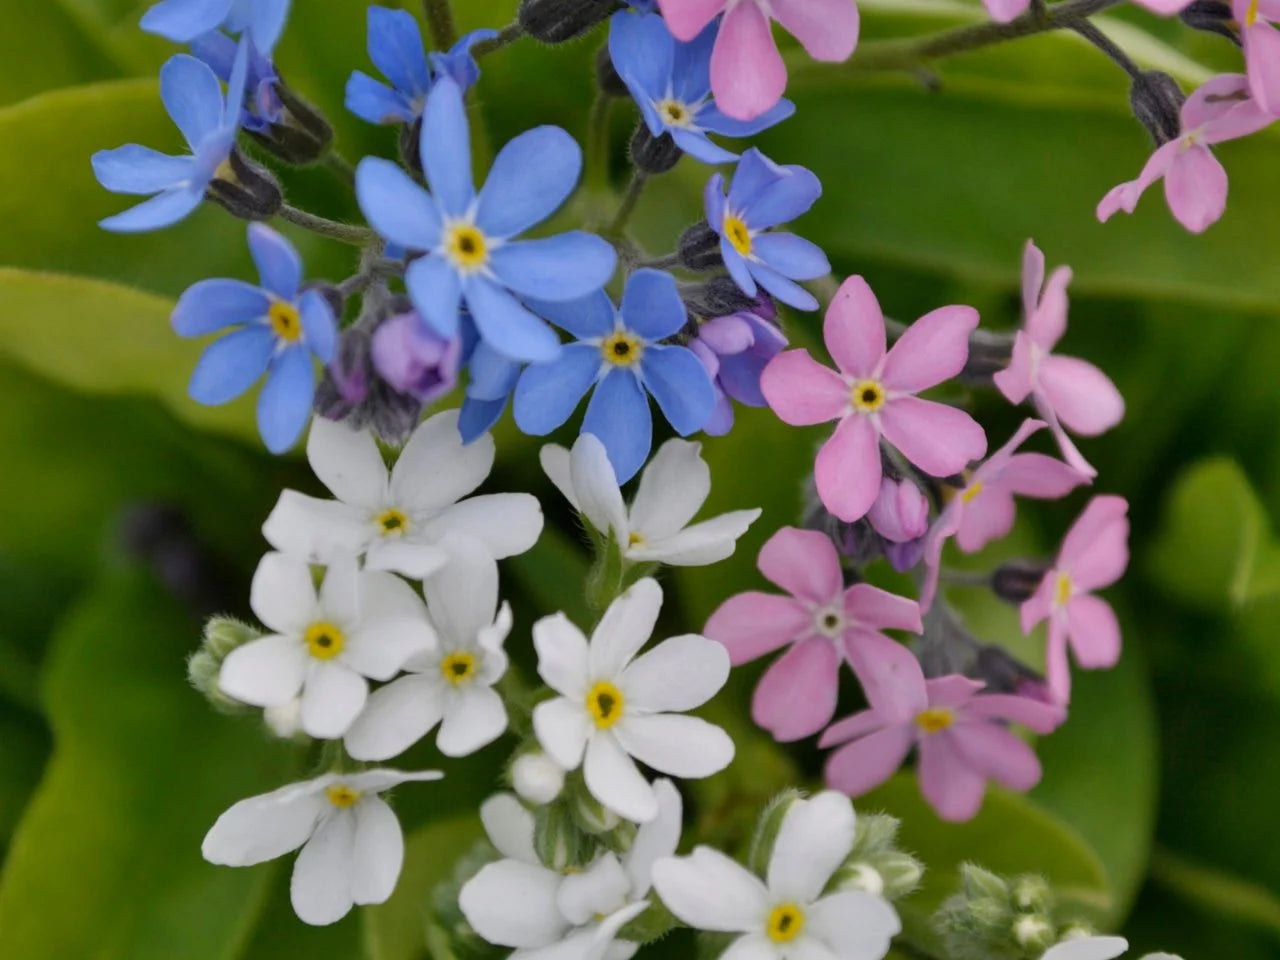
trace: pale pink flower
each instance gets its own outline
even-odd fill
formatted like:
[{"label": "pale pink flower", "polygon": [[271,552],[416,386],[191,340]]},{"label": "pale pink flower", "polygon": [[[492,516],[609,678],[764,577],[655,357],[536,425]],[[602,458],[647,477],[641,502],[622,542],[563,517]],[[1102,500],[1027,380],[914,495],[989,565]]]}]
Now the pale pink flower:
[{"label": "pale pink flower", "polygon": [[728,598],[710,617],[703,633],[727,647],[732,665],[742,664],[789,645],[790,649],[771,665],[756,688],[752,708],[753,720],[780,741],[797,740],[817,732],[830,722],[836,708],[840,661],[847,660],[865,688],[878,687],[881,674],[904,658],[915,661],[907,649],[881,632],[884,628],[921,632],[922,626],[917,603],[863,583],[846,588],[838,555],[829,538],[821,532],[787,527],[778,531],[763,547],[756,563],[765,577],[792,595],[788,596],[751,591]]},{"label": "pale pink flower", "polygon": [[747,121],[771,109],[780,99],[786,87],[786,68],[772,35],[770,20],[775,18],[815,60],[834,62],[846,61],[856,46],[859,30],[859,14],[854,0],[658,0],[670,32],[680,41],[692,41],[723,11],[724,16],[715,39],[710,68],[711,86],[717,107],[730,117]]},{"label": "pale pink flower", "polygon": [[1227,173],[1208,147],[1213,144],[1246,136],[1267,126],[1276,118],[1266,113],[1249,95],[1249,82],[1243,74],[1225,74],[1208,81],[1188,97],[1180,111],[1182,131],[1180,136],[1159,147],[1152,155],[1136,180],[1121,184],[1109,191],[1100,202],[1096,212],[1099,220],[1105,222],[1119,209],[1131,214],[1144,191],[1160,178],[1164,178],[1166,199],[1175,218],[1189,231],[1200,233],[1217,221],[1224,212],[1228,190]]},{"label": "pale pink flower", "polygon": [[970,820],[980,809],[989,778],[1010,790],[1027,791],[1041,778],[1041,766],[1033,750],[1003,724],[1016,722],[1038,733],[1049,733],[1063,721],[1066,712],[1059,706],[1011,694],[979,694],[983,683],[955,674],[926,681],[918,661],[902,662],[890,682],[883,685],[874,700],[868,690],[871,707],[834,724],[820,737],[820,748],[844,744],[830,756],[825,767],[828,785],[851,796],[861,795],[889,778],[898,768],[914,746],[918,752],[918,776],[922,794],[944,821]]},{"label": "pale pink flower", "polygon": [[1046,676],[1052,696],[1060,703],[1068,702],[1070,694],[1070,673],[1066,651],[1069,644],[1079,666],[1085,669],[1105,669],[1114,666],[1120,656],[1121,634],[1112,606],[1091,592],[1113,584],[1123,574],[1128,562],[1128,501],[1116,495],[1094,496],[1068,532],[1053,566],[1046,574],[1037,591],[1020,607],[1022,631],[1028,634],[1040,621],[1049,618]]},{"label": "pale pink flower", "polygon": [[1232,9],[1238,24],[1245,61],[1250,93],[1263,111],[1274,116],[1280,113],[1280,32],[1274,24],[1280,23],[1280,0],[1233,0]]},{"label": "pale pink flower", "polygon": [[936,592],[942,549],[947,538],[954,536],[960,549],[967,553],[976,552],[992,541],[1003,538],[1012,530],[1016,512],[1014,496],[1056,500],[1087,480],[1087,476],[1056,458],[1037,453],[1014,453],[1030,435],[1046,426],[1043,421],[1027,419],[1006,444],[973,471],[964,487],[956,491],[931,528],[925,540],[926,579],[922,586],[920,603],[923,610],[929,610]]},{"label": "pale pink flower", "polygon": [[966,306],[946,306],[933,311],[912,324],[887,353],[884,319],[875,296],[863,278],[855,275],[844,282],[829,306],[824,321],[824,341],[840,372],[817,363],[806,350],[788,350],[773,358],[761,376],[761,389],[772,410],[788,425],[808,425],[837,420],[839,425],[816,457],[815,478],[818,495],[830,513],[847,522],[857,521],[869,511],[879,492],[883,473],[879,445],[881,436],[919,469],[933,476],[954,475],[985,454],[988,445],[982,428],[970,415],[951,406],[918,398],[915,394],[959,374],[968,358],[968,337],[980,322],[976,310]]},{"label": "pale pink flower", "polygon": [[1029,240],[1024,250],[1022,283],[1024,327],[1016,333],[1009,367],[993,375],[994,384],[1012,404],[1019,404],[1030,396],[1038,413],[1048,424],[1067,462],[1089,478],[1097,474],[1068,436],[1065,429],[1084,436],[1096,436],[1116,425],[1124,417],[1124,399],[1110,379],[1097,366],[1077,358],[1052,354],[1052,350],[1064,334],[1067,324],[1068,302],[1066,288],[1073,276],[1069,267],[1058,267],[1044,284],[1045,262],[1043,253]]}]

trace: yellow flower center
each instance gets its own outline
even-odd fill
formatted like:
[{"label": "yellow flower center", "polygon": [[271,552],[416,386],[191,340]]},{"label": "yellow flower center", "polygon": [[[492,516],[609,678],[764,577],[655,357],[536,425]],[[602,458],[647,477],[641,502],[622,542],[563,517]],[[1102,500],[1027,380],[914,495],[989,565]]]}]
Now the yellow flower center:
[{"label": "yellow flower center", "polygon": [[646,543],[645,537],[641,533],[633,531],[628,536],[628,548],[641,547]]},{"label": "yellow flower center", "polygon": [[944,730],[951,726],[954,720],[954,715],[949,709],[932,707],[917,714],[914,721],[924,733],[933,734]]},{"label": "yellow flower center", "polygon": [[617,366],[632,366],[640,361],[644,348],[643,342],[633,334],[624,330],[619,330],[601,340],[600,350],[605,362]]},{"label": "yellow flower center", "polygon": [[664,122],[669,126],[682,127],[690,127],[693,116],[692,112],[684,103],[667,97],[656,104],[656,110]]},{"label": "yellow flower center", "polygon": [[982,493],[984,486],[983,481],[977,481],[964,488],[960,495],[961,502],[966,504],[971,502]]},{"label": "yellow flower center", "polygon": [[337,656],[341,651],[345,643],[345,638],[341,630],[331,623],[323,622],[318,622],[310,625],[304,634],[304,638],[311,656],[321,660],[328,660]]},{"label": "yellow flower center", "polygon": [[456,687],[461,685],[472,677],[476,669],[476,659],[473,654],[466,652],[454,652],[443,658],[440,665],[441,673],[450,684]]},{"label": "yellow flower center", "polygon": [[620,718],[623,712],[624,698],[620,690],[613,684],[607,681],[598,681],[588,692],[586,698],[587,709],[598,729],[606,729],[614,725]]},{"label": "yellow flower center", "polygon": [[736,216],[728,214],[723,219],[723,231],[733,247],[741,256],[746,257],[751,256],[752,246],[751,233],[743,220]]},{"label": "yellow flower center", "polygon": [[796,939],[803,929],[805,922],[805,916],[803,910],[794,903],[784,903],[775,907],[770,911],[766,924],[766,934],[770,940],[776,943],[787,943]]},{"label": "yellow flower center", "polygon": [[885,390],[879,382],[872,380],[864,380],[854,384],[851,389],[851,401],[855,410],[865,413],[875,412],[882,407],[885,401]]},{"label": "yellow flower center", "polygon": [[383,537],[403,536],[408,525],[408,517],[404,512],[396,508],[389,508],[377,516],[375,520]]},{"label": "yellow flower center", "polygon": [[1246,12],[1245,19],[1245,23],[1246,27],[1250,27],[1254,26],[1258,18],[1259,10],[1259,0],[1251,0]]},{"label": "yellow flower center", "polygon": [[1071,598],[1073,591],[1073,585],[1068,573],[1059,573],[1056,580],[1055,595],[1055,604],[1060,607],[1065,605]]},{"label": "yellow flower center", "polygon": [[280,300],[274,300],[268,310],[268,321],[273,331],[278,338],[287,342],[296,342],[302,335],[301,319],[298,310],[290,303]]},{"label": "yellow flower center", "polygon": [[332,805],[341,809],[350,808],[361,798],[362,793],[343,784],[338,784],[326,788],[326,795]]},{"label": "yellow flower center", "polygon": [[474,272],[484,267],[488,259],[488,247],[485,236],[480,230],[470,223],[460,222],[446,228],[445,246],[446,254],[455,267],[464,272]]}]

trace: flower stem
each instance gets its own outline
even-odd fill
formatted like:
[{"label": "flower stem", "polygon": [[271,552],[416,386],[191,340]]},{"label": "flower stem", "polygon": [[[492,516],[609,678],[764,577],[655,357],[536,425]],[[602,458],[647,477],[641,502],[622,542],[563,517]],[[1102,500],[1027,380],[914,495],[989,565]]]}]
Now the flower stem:
[{"label": "flower stem", "polygon": [[514,21],[500,30],[496,38],[479,42],[472,49],[472,56],[477,59],[511,44],[524,35],[524,30],[518,21]]},{"label": "flower stem", "polygon": [[451,6],[451,0],[423,0],[424,12],[434,48],[444,51],[452,47],[456,40],[456,31]]},{"label": "flower stem", "polygon": [[353,185],[355,178],[355,170],[351,163],[335,150],[331,149],[325,155],[323,161],[324,166],[347,185]]},{"label": "flower stem", "polygon": [[324,218],[286,204],[281,206],[277,213],[280,218],[302,228],[320,235],[354,245],[364,245],[376,240],[376,234],[367,227],[345,224]]},{"label": "flower stem", "polygon": [[648,179],[648,175],[640,170],[635,170],[629,185],[616,214],[604,232],[607,236],[620,236],[623,232]]},{"label": "flower stem", "polygon": [[586,142],[585,181],[588,192],[591,196],[602,195],[608,191],[609,177],[609,164],[608,141],[610,109],[613,100],[602,90],[598,90],[590,109]]},{"label": "flower stem", "polygon": [[1141,75],[1142,71],[1128,56],[1122,49],[1107,37],[1095,26],[1090,21],[1082,20],[1071,24],[1070,28],[1087,40],[1128,74],[1130,78],[1137,80]]}]

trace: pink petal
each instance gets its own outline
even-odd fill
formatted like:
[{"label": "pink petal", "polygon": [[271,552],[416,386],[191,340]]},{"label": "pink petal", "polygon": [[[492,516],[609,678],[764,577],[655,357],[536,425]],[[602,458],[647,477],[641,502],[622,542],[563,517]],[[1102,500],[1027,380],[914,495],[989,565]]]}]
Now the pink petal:
[{"label": "pink petal", "polygon": [[1219,219],[1225,209],[1228,187],[1226,170],[1208,148],[1197,143],[1179,154],[1165,173],[1165,195],[1171,211],[1180,224],[1193,233],[1201,233]]},{"label": "pink petal", "polygon": [[1097,471],[1084,457],[1064,429],[1048,399],[1038,388],[1033,397],[1035,407],[1039,415],[1046,421],[1064,459],[1068,465],[1090,480],[1097,475]]},{"label": "pink petal", "polygon": [[918,775],[922,794],[943,820],[959,822],[971,819],[980,810],[985,790],[985,778],[969,766],[952,741],[950,731],[921,737],[918,747]]},{"label": "pink petal", "polygon": [[1045,273],[1045,256],[1032,240],[1028,239],[1023,252],[1021,286],[1024,318],[1029,317],[1034,311],[1038,304]]},{"label": "pink petal", "polygon": [[838,518],[847,522],[854,522],[864,517],[874,502],[879,490],[882,468],[879,447],[879,434],[870,417],[862,414],[853,414],[844,419],[819,451],[814,469],[817,492],[825,507]]},{"label": "pink petal", "polygon": [[986,487],[964,507],[959,528],[956,532],[956,543],[963,552],[972,553],[982,549],[987,543],[1003,538],[1011,531],[1015,521],[1016,509],[1012,494],[1000,484]]},{"label": "pink petal", "polygon": [[1030,394],[1035,384],[1035,367],[1032,357],[1033,345],[1029,334],[1020,329],[1015,335],[1009,367],[994,374],[993,382],[1011,404],[1019,404]]},{"label": "pink petal", "polygon": [[955,534],[963,520],[963,514],[966,506],[959,497],[954,497],[943,510],[926,536],[923,554],[925,566],[925,577],[921,585],[919,604],[922,611],[926,612],[931,608],[932,602],[936,595],[942,554],[945,540]]},{"label": "pink petal", "polygon": [[1053,595],[1055,588],[1056,570],[1049,570],[1034,593],[1020,607],[1020,624],[1023,634],[1028,634],[1039,623],[1048,617],[1052,609]]},{"label": "pink petal", "polygon": [[1008,464],[1012,459],[1016,450],[1029,437],[1047,425],[1043,421],[1028,417],[1007,441],[982,464],[974,472],[972,481],[980,481],[985,484],[1001,480]]},{"label": "pink petal", "polygon": [[1098,435],[1115,426],[1123,417],[1125,407],[1123,398],[1111,380],[1095,365],[1074,357],[1049,355],[1042,358],[1038,376],[1041,390],[1062,423],[1074,433],[1086,436]]},{"label": "pink petal", "polygon": [[[1189,95],[1180,110],[1183,131],[1188,131],[1202,127],[1224,117],[1248,97],[1248,79],[1244,74],[1219,74],[1203,84]],[[1239,7],[1238,15],[1242,18],[1250,0],[1245,0]]]},{"label": "pink petal", "polygon": [[888,779],[902,765],[914,742],[914,732],[910,725],[898,725],[885,728],[848,744],[833,753],[828,760],[825,769],[826,782],[830,787],[850,796],[859,796]]},{"label": "pink petal", "polygon": [[1011,790],[1026,791],[1039,782],[1042,773],[1041,766],[1033,750],[1023,741],[1006,729],[995,723],[960,723],[950,730],[952,741],[958,751],[972,768]]},{"label": "pink petal", "polygon": [[846,632],[843,641],[845,656],[854,672],[872,709],[888,723],[905,722],[926,708],[929,702],[925,680],[919,662],[906,646],[876,632],[857,630]]},{"label": "pink petal", "polygon": [[982,681],[977,680],[958,674],[951,674],[926,680],[926,690],[930,706],[953,708],[961,707],[968,703],[985,685]]},{"label": "pink petal", "polygon": [[1152,184],[1166,174],[1182,147],[1181,139],[1177,139],[1163,145],[1153,153],[1136,180],[1121,184],[1109,191],[1099,203],[1096,214],[1099,221],[1106,222],[1118,209],[1128,213],[1132,213],[1142,193]]},{"label": "pink petal", "polygon": [[988,719],[998,719],[1020,724],[1037,733],[1044,734],[1050,733],[1062,723],[1066,715],[1065,710],[1060,705],[1047,703],[1030,697],[1007,694],[985,694],[972,698],[964,707],[964,716]]},{"label": "pink petal", "polygon": [[859,36],[859,14],[854,0],[771,0],[772,16],[800,42],[810,56],[819,61],[838,62],[846,60],[853,52]]},{"label": "pink petal", "polygon": [[852,276],[845,280],[832,300],[825,315],[823,333],[825,344],[838,368],[849,377],[862,378],[871,376],[885,356],[886,344],[885,326],[882,311],[874,294],[862,276]]},{"label": "pink petal", "polygon": [[798,740],[816,733],[828,724],[835,712],[838,687],[839,659],[834,645],[827,637],[812,637],[796,644],[771,665],[756,688],[752,705],[752,719],[781,742]]},{"label": "pink petal", "polygon": [[987,451],[987,440],[981,426],[967,413],[956,408],[911,396],[889,400],[880,411],[881,429],[886,439],[917,467],[931,475],[941,477],[954,475],[964,470],[970,462],[981,459]]},{"label": "pink petal", "polygon": [[712,53],[710,76],[716,105],[727,115],[736,119],[749,120],[769,110],[779,101],[786,86],[786,69],[772,36],[769,20],[753,0],[745,0],[728,10],[721,24]]},{"label": "pink petal", "polygon": [[1093,498],[1067,534],[1059,555],[1058,566],[1067,570],[1076,589],[1080,591],[1090,591],[1112,584],[1123,573],[1128,561],[1128,535],[1127,502],[1122,497],[1107,495]]},{"label": "pink petal", "polygon": [[1067,646],[1068,634],[1065,615],[1059,611],[1050,616],[1046,652],[1046,679],[1050,694],[1055,702],[1064,705],[1068,703],[1070,698],[1071,677],[1067,654]]},{"label": "pink petal", "polygon": [[1139,5],[1161,16],[1171,16],[1182,11],[1192,0],[1134,0]]},{"label": "pink petal", "polygon": [[780,419],[792,426],[806,426],[838,419],[847,413],[851,403],[849,386],[838,374],[814,360],[805,349],[784,351],[775,356],[766,366],[761,376],[760,387],[765,398],[771,408]]},{"label": "pink petal", "polygon": [[923,629],[920,610],[916,601],[861,582],[848,588],[844,595],[844,609],[847,617],[874,630],[897,629],[920,633]]},{"label": "pink petal", "polygon": [[933,310],[912,324],[886,354],[881,379],[888,390],[913,393],[926,389],[960,374],[968,357],[969,335],[978,326],[979,316],[976,310],[969,306],[953,305]]},{"label": "pink petal", "polygon": [[843,590],[843,575],[838,554],[830,539],[822,532],[789,527],[779,529],[763,546],[757,560],[757,567],[767,579],[802,600],[821,605],[830,604]]},{"label": "pink petal", "polygon": [[834,723],[823,732],[818,741],[818,746],[823,749],[853,740],[884,728],[888,723],[875,709],[866,709]]},{"label": "pink petal", "polygon": [[1043,351],[1051,350],[1060,339],[1066,329],[1069,300],[1066,290],[1073,276],[1070,267],[1057,267],[1050,276],[1037,308],[1026,318],[1025,327],[1033,342]]},{"label": "pink petal", "polygon": [[983,0],[983,5],[994,20],[1001,23],[1006,23],[1014,19],[1026,10],[1029,5],[1030,0]]},{"label": "pink petal", "polygon": [[999,474],[998,484],[1016,495],[1041,499],[1058,499],[1089,479],[1063,461],[1037,452],[1013,455]]},{"label": "pink petal", "polygon": [[755,659],[812,632],[813,620],[807,609],[793,598],[752,591],[729,597],[709,618],[703,630],[704,635],[721,643],[727,648],[732,665],[736,666]]},{"label": "pink petal", "polygon": [[726,5],[726,0],[660,0],[659,4],[662,14],[671,33],[678,39],[686,42],[695,38]]},{"label": "pink petal", "polygon": [[1121,648],[1121,634],[1116,616],[1110,605],[1100,598],[1089,594],[1082,594],[1072,598],[1066,607],[1066,616],[1071,648],[1079,665],[1086,669],[1108,669],[1115,666],[1119,659]]}]

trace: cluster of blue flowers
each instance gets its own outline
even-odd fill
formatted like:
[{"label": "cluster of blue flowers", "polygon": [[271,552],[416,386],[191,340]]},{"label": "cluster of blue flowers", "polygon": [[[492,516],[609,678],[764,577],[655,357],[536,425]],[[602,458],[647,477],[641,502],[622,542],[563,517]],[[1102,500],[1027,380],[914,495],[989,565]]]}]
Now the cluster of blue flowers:
[{"label": "cluster of blue flowers", "polygon": [[[201,280],[182,294],[171,321],[181,337],[227,331],[207,348],[192,376],[189,395],[202,404],[221,404],[240,396],[265,375],[257,406],[260,431],[269,450],[282,453],[297,442],[314,410],[398,440],[417,423],[424,404],[448,392],[466,373],[459,429],[468,443],[490,429],[511,403],[518,428],[542,436],[565,424],[589,392],[582,429],[602,440],[620,481],[633,477],[649,457],[653,429],[649,398],[678,434],[725,433],[733,424],[732,401],[761,406],[760,370],[787,343],[776,322],[775,300],[808,311],[818,304],[797,282],[824,276],[831,267],[816,245],[775,228],[803,214],[822,193],[816,176],[801,167],[777,165],[754,148],[739,156],[710,137],[748,137],[788,118],[796,108],[786,100],[752,121],[733,120],[717,108],[709,83],[714,24],[690,43],[678,42],[646,1],[613,14],[607,50],[616,88],[631,93],[649,138],[677,160],[682,153],[709,164],[738,164],[727,189],[719,172],[706,183],[704,222],[687,230],[678,252],[647,262],[630,240],[579,230],[528,238],[575,193],[583,164],[582,150],[564,129],[541,125],[518,136],[502,147],[478,190],[473,179],[465,92],[480,80],[475,46],[500,42],[494,30],[473,31],[446,52],[428,52],[415,17],[402,9],[368,8],[368,55],[386,82],[357,70],[346,84],[346,108],[369,123],[402,125],[400,159],[365,157],[354,169],[355,196],[370,229],[336,224],[284,205],[277,177],[237,143],[241,130],[278,161],[315,162],[329,150],[329,126],[284,84],[272,58],[288,14],[288,0],[163,0],[143,15],[143,28],[191,46],[161,68],[162,101],[190,147],[190,156],[172,157],[135,144],[100,152],[92,160],[99,182],[114,192],[154,196],[101,224],[116,231],[152,230],[178,222],[208,198],[251,223],[248,239],[262,285],[227,279]],[[302,263],[291,243],[262,222],[276,216],[363,247],[357,272],[339,284],[303,283]],[[302,161],[282,136],[309,127],[315,147]],[[617,306],[606,291],[619,269],[627,269]],[[341,331],[348,300],[359,296],[361,308]],[[686,281],[655,267],[675,264],[694,276]],[[633,149],[639,187],[650,173]]]}]

